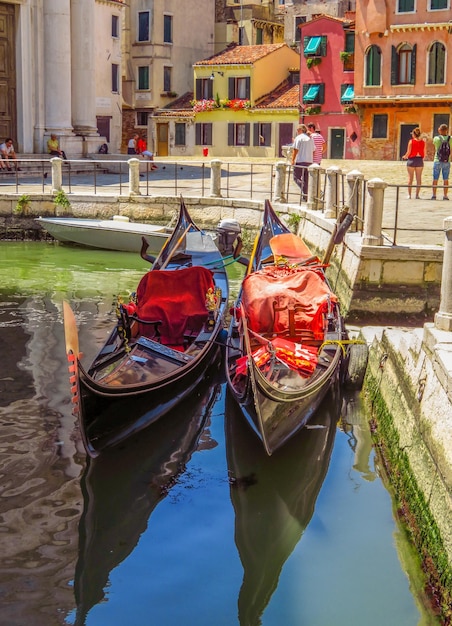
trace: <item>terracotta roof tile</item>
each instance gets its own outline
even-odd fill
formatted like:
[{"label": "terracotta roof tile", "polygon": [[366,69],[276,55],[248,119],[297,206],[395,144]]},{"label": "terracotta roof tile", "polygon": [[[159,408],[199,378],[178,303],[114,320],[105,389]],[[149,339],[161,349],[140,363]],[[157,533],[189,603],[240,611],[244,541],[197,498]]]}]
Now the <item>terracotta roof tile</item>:
[{"label": "terracotta roof tile", "polygon": [[285,42],[276,44],[271,44],[244,46],[234,45],[229,47],[223,51],[206,59],[197,62],[193,66],[209,66],[233,64],[252,64],[279,49],[286,46]]},{"label": "terracotta roof tile", "polygon": [[284,108],[298,108],[300,96],[300,87],[298,84],[294,85],[289,85],[288,81],[285,81],[272,92],[264,96],[255,103],[255,108],[265,108],[269,109]]}]

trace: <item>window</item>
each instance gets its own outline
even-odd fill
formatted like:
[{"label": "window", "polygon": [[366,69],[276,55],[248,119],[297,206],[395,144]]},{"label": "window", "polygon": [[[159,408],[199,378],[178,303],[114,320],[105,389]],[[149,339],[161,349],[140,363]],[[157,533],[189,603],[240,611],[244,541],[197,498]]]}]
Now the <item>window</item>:
[{"label": "window", "polygon": [[324,101],[324,84],[304,84],[303,87],[303,99],[302,97],[303,104],[322,104]]},{"label": "window", "polygon": [[171,92],[172,88],[171,87],[171,72],[172,68],[167,66],[166,65],[163,69],[163,91],[166,92]]},{"label": "window", "polygon": [[138,41],[149,41],[150,39],[149,35],[150,31],[150,15],[149,11],[138,12]]},{"label": "window", "polygon": [[230,77],[228,80],[228,97],[230,100],[235,99],[250,99],[250,77]]},{"label": "window", "polygon": [[245,37],[245,30],[243,26],[239,27],[239,31],[238,33],[239,35],[238,40],[238,44],[240,45],[244,45]]},{"label": "window", "polygon": [[450,118],[449,114],[443,113],[441,114],[434,114],[433,119],[433,137],[437,134],[439,126],[442,124],[446,124],[448,128],[450,124]]},{"label": "window", "polygon": [[345,35],[345,51],[349,53],[354,53],[355,47],[355,36],[354,32],[346,32]]},{"label": "window", "polygon": [[257,28],[256,31],[256,45],[262,45],[263,43],[263,29],[261,28]]},{"label": "window", "polygon": [[212,145],[212,123],[195,123],[195,145],[202,145],[207,146]]},{"label": "window", "polygon": [[445,46],[439,42],[434,42],[431,47],[428,53],[428,71],[427,84],[445,84]]},{"label": "window", "polygon": [[342,85],[341,86],[341,103],[344,104],[349,104],[353,102],[354,98],[354,85],[352,84],[344,84]]},{"label": "window", "polygon": [[175,123],[175,146],[185,146],[186,144],[186,124],[184,123]]},{"label": "window", "polygon": [[149,66],[141,66],[139,67],[138,68],[138,90],[149,90]]},{"label": "window", "polygon": [[199,79],[196,79],[195,84],[196,92],[196,100],[202,100],[204,99],[209,100],[213,99],[213,83],[214,81],[209,78],[203,78]]},{"label": "window", "polygon": [[253,146],[271,146],[271,130],[272,126],[271,123],[254,123],[253,128]]},{"label": "window", "polygon": [[112,29],[111,34],[113,38],[118,38],[119,36],[119,17],[116,15],[112,15],[112,21],[111,26],[112,24]]},{"label": "window", "polygon": [[366,73],[365,86],[379,86],[381,82],[381,50],[377,45],[373,45],[368,48],[365,59],[366,67]]},{"label": "window", "polygon": [[397,13],[401,13],[414,12],[415,10],[415,0],[397,0]]},{"label": "window", "polygon": [[387,138],[388,116],[387,114],[375,114],[373,117],[372,138]]},{"label": "window", "polygon": [[429,9],[432,10],[441,10],[448,9],[449,0],[430,0],[430,5]]},{"label": "window", "polygon": [[327,40],[326,36],[317,36],[313,37],[304,37],[304,43],[303,41],[304,51],[304,57],[317,56],[326,56],[327,48]]},{"label": "window", "polygon": [[412,47],[407,44],[403,44],[397,49],[392,45],[391,74],[391,84],[414,84],[415,80],[416,52],[416,44]]},{"label": "window", "polygon": [[117,93],[119,93],[119,65],[117,64],[112,64],[112,92]]},{"label": "window", "polygon": [[164,43],[171,43],[173,42],[172,35],[172,28],[173,24],[172,21],[173,19],[171,15],[164,15]]},{"label": "window", "polygon": [[228,123],[228,146],[250,146],[250,123]]},{"label": "window", "polygon": [[295,42],[300,42],[301,40],[301,33],[300,26],[301,24],[306,23],[306,16],[299,16],[295,17]]},{"label": "window", "polygon": [[148,112],[143,112],[137,111],[136,116],[136,125],[138,126],[147,127],[148,119]]}]

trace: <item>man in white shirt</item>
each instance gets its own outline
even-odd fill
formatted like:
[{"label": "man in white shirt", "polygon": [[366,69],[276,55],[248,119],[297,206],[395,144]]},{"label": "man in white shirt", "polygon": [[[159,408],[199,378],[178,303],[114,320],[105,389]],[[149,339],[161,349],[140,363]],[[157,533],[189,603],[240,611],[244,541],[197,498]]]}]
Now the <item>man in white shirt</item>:
[{"label": "man in white shirt", "polygon": [[304,198],[302,199],[307,199],[308,183],[308,167],[313,163],[313,159],[315,148],[314,140],[307,134],[307,128],[305,124],[300,124],[297,129],[297,135],[294,140],[293,144],[292,161],[292,165],[294,166],[293,175],[294,181],[301,188]]},{"label": "man in white shirt", "polygon": [[13,161],[16,168],[19,172],[21,168],[17,167],[16,155],[13,144],[13,140],[11,138],[7,138],[4,143],[0,144],[0,150],[1,158],[6,162],[7,168],[10,172],[12,168],[9,163],[9,161]]}]

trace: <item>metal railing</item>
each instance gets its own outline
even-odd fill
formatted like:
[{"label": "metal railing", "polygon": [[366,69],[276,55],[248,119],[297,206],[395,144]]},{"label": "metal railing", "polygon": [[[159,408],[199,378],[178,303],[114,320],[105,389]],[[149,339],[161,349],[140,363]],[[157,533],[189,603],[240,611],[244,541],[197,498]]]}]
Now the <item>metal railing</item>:
[{"label": "metal railing", "polygon": [[[310,187],[310,195],[306,200],[293,178],[293,166],[287,162],[273,163],[261,163],[238,161],[198,161],[194,159],[156,161],[156,162],[128,159],[89,159],[64,161],[46,158],[19,159],[11,172],[0,171],[0,195],[52,194],[60,189],[69,194],[85,195],[120,196],[136,193],[146,196],[220,197],[229,199],[252,200],[262,201],[268,199],[284,202],[295,207],[305,207],[324,212],[326,217],[337,218],[344,207],[352,208],[356,216],[355,229],[362,232],[369,207],[368,181],[359,176],[351,180],[338,166],[332,181],[329,169],[317,168],[315,184]],[[384,192],[384,207],[382,225],[382,235],[386,245],[396,245],[414,237],[422,243],[443,245],[443,220],[448,214],[447,203],[431,203],[427,218],[424,207],[425,200],[409,200],[405,198],[409,186],[388,184]],[[138,167],[137,188],[133,188],[133,167]],[[430,197],[431,186],[425,185],[421,189],[427,189]],[[438,184],[438,193],[442,196],[442,187]],[[219,174],[215,180],[215,168]]]}]

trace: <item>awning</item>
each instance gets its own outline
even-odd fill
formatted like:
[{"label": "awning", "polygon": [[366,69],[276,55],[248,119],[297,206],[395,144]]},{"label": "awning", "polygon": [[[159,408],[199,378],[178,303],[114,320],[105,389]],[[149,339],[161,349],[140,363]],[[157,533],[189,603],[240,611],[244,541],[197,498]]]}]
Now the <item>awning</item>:
[{"label": "awning", "polygon": [[354,99],[354,86],[352,85],[348,85],[345,90],[341,97],[341,101],[342,103],[347,102],[352,102]]},{"label": "awning", "polygon": [[320,36],[316,37],[311,37],[308,42],[305,48],[304,49],[304,54],[316,54],[321,44],[321,39],[323,39]]},{"label": "awning", "polygon": [[303,98],[303,102],[315,102],[316,99],[318,95],[320,89],[320,85],[310,85],[307,91],[304,95]]}]

